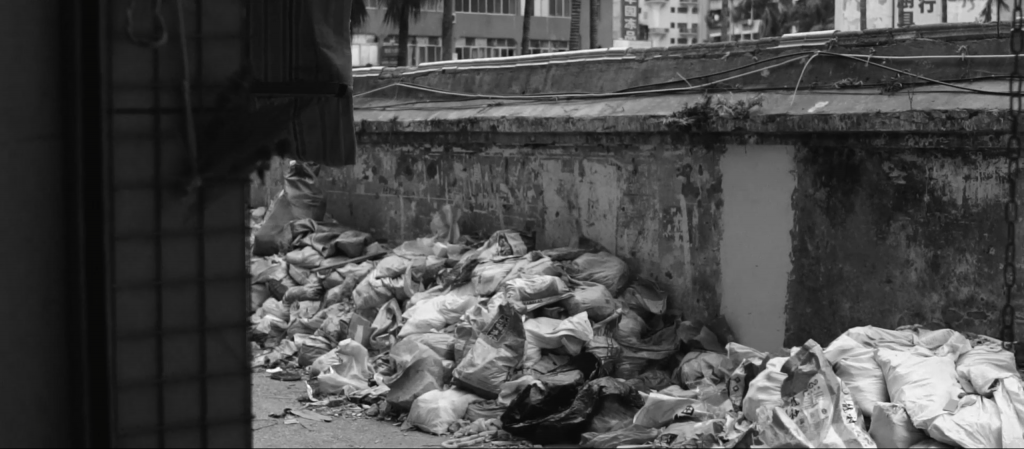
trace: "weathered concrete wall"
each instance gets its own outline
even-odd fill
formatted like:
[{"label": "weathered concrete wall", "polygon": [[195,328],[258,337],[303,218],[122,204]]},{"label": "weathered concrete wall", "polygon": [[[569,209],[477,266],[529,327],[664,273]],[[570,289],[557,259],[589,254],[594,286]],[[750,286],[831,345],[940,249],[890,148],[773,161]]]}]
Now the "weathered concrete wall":
[{"label": "weathered concrete wall", "polygon": [[461,203],[465,212],[462,227],[465,232],[489,233],[506,227],[537,230],[538,247],[546,248],[570,245],[582,235],[597,241],[626,260],[634,271],[664,284],[673,298],[673,309],[695,319],[718,315],[720,300],[719,248],[721,239],[722,177],[718,164],[723,148],[668,146],[537,148],[492,147],[477,153],[478,149],[382,146],[362,146],[356,166],[325,170],[322,183],[328,194],[328,212],[338,220],[371,232],[377,236],[399,240],[428,235],[431,214],[445,203]]},{"label": "weathered concrete wall", "polygon": [[905,324],[934,323],[960,330],[997,335],[998,313],[1002,306],[1002,261],[1006,234],[1002,207],[1006,197],[1005,163],[994,155],[962,150],[940,151],[917,148],[900,151],[802,146],[797,155],[799,185],[794,200],[793,271],[789,284],[786,345],[800,344],[808,338],[829,342],[841,329],[867,324],[891,328]]}]

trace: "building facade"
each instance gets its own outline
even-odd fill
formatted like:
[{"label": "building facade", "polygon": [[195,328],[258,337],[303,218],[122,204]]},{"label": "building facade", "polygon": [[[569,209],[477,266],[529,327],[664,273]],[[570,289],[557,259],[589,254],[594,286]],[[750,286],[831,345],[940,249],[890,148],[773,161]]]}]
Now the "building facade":
[{"label": "building facade", "polygon": [[728,7],[736,8],[739,2],[735,1],[723,5],[724,0],[616,0],[614,32],[615,36],[614,46],[642,48],[693,44],[707,42],[754,40],[762,38],[762,20],[745,20],[729,21],[723,8]]},{"label": "building facade", "polygon": [[[442,0],[428,0],[419,18],[410,22],[409,60],[401,64],[397,61],[398,29],[384,22],[385,9],[382,0],[366,0],[369,16],[365,24],[353,32],[353,65],[357,67],[413,65],[442,60],[441,45]],[[470,59],[520,55],[525,0],[455,0],[454,51],[453,59]],[[548,53],[568,50],[571,8],[571,0],[534,0],[534,15],[531,20],[530,53]],[[601,1],[598,47],[605,48],[612,46],[612,0]],[[581,0],[581,40],[583,49],[590,48],[590,0]]]}]

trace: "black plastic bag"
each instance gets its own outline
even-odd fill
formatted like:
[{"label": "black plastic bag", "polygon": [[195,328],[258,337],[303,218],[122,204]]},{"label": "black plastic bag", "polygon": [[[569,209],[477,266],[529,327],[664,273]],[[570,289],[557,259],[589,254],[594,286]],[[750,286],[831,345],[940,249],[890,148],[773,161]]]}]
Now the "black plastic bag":
[{"label": "black plastic bag", "polygon": [[543,376],[540,380],[544,387],[529,385],[521,391],[511,403],[501,417],[504,426],[543,418],[566,409],[571,405],[579,392],[579,388],[584,378],[582,373],[571,371],[548,376]]},{"label": "black plastic bag", "polygon": [[510,433],[542,444],[563,442],[574,443],[578,442],[582,433],[587,429],[598,410],[601,400],[609,396],[621,396],[620,400],[638,409],[643,406],[644,400],[635,389],[623,380],[605,377],[587,383],[579,392],[569,407],[559,412],[545,417],[517,423],[508,422],[503,415],[504,430]]}]

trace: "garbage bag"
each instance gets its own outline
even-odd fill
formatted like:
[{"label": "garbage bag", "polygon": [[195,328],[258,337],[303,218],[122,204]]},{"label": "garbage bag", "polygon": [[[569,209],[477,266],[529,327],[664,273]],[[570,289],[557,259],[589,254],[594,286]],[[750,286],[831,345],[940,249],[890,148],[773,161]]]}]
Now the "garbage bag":
[{"label": "garbage bag", "polygon": [[[586,429],[595,413],[600,399],[610,396],[620,396],[627,404],[639,408],[643,406],[643,399],[636,390],[623,380],[606,377],[587,382],[579,391],[569,407],[553,414],[542,417],[520,422],[508,419],[509,411],[503,416],[504,430],[537,443],[545,444],[555,442],[578,442],[581,435]],[[523,391],[517,399],[527,392]],[[513,410],[514,403],[508,410]]]},{"label": "garbage bag", "polygon": [[600,434],[617,431],[631,425],[633,419],[640,409],[644,404],[644,400],[634,401],[632,396],[612,395],[599,398],[595,406],[595,411],[584,431],[586,433],[595,433]]},{"label": "garbage bag", "polygon": [[316,220],[322,220],[326,212],[326,206],[322,190],[316,186],[316,179],[319,168],[314,169],[303,162],[292,164],[286,173],[284,190],[274,202],[266,218],[255,235],[252,251],[253,256],[268,256],[284,252],[288,249],[292,242],[290,223],[295,220],[309,218]]},{"label": "garbage bag", "polygon": [[877,402],[874,407],[874,411],[872,415],[869,433],[878,446],[884,448],[908,448],[929,438],[923,431],[916,428],[903,406],[885,402]]},{"label": "garbage bag", "polygon": [[250,288],[250,310],[254,311],[262,307],[263,303],[272,297],[268,285],[260,283],[262,284],[252,284]]},{"label": "garbage bag", "polygon": [[285,323],[285,327],[290,322],[291,312],[291,308],[287,306],[274,298],[269,299],[263,304],[262,308],[266,315],[271,316]]},{"label": "garbage bag", "polygon": [[473,269],[472,274],[472,282],[475,288],[475,294],[484,297],[489,297],[495,294],[499,289],[502,284],[509,276],[512,271],[520,260],[518,259],[508,259],[506,260],[491,262],[482,262]]},{"label": "garbage bag", "polygon": [[649,360],[644,358],[630,357],[623,356],[617,360],[614,367],[613,376],[620,379],[632,379],[638,377],[647,367]]},{"label": "garbage bag", "polygon": [[581,447],[588,448],[615,448],[628,445],[637,445],[647,443],[658,437],[659,433],[659,429],[654,429],[646,428],[633,424],[618,430],[605,433],[592,432],[584,433],[580,442]]},{"label": "garbage bag", "polygon": [[486,399],[493,399],[497,397],[503,383],[507,381],[512,371],[522,363],[525,347],[525,333],[522,320],[511,305],[502,304],[494,318],[478,337],[454,372],[454,381],[457,385]]},{"label": "garbage bag", "polygon": [[721,344],[719,339],[713,331],[700,321],[683,321],[679,327],[679,339],[690,351],[707,351],[725,354],[727,352]]},{"label": "garbage bag", "polygon": [[293,338],[297,335],[302,334],[312,335],[316,333],[325,321],[326,317],[319,314],[317,314],[309,318],[302,318],[293,316],[291,323],[289,323],[287,331],[287,338]]},{"label": "garbage bag", "polygon": [[334,345],[333,342],[325,338],[312,335],[306,335],[300,334],[295,336],[295,342],[299,348],[298,353],[298,358],[297,362],[300,367],[304,368],[312,365],[314,361],[330,351]]},{"label": "garbage bag", "polygon": [[863,416],[872,418],[876,403],[888,403],[890,398],[884,374],[875,357],[873,350],[867,350],[864,354],[859,356],[846,358],[837,362],[835,366],[835,372],[849,389],[855,404]]},{"label": "garbage bag", "polygon": [[422,395],[428,392],[441,389],[444,385],[445,371],[442,358],[429,348],[418,342],[405,339],[398,342],[392,349],[390,354],[394,373],[382,379],[382,383],[389,387],[387,398],[389,403],[401,410],[409,410],[415,400]]},{"label": "garbage bag", "polygon": [[593,325],[594,337],[585,346],[587,352],[595,357],[598,361],[599,366],[598,371],[601,375],[613,375],[616,368],[616,363],[620,358],[622,354],[622,348],[614,338],[615,323],[620,316],[621,311],[618,311],[605,320]]},{"label": "garbage bag", "polygon": [[402,276],[407,270],[410,264],[415,257],[405,257],[394,254],[391,254],[379,261],[372,275],[376,279],[388,279]]},{"label": "garbage bag", "polygon": [[1002,348],[1001,341],[985,337],[971,349],[960,356],[956,363],[956,370],[959,382],[966,392],[991,397],[998,380],[1008,377],[1019,377],[1016,366],[1016,360],[1013,353]]},{"label": "garbage bag", "polygon": [[676,383],[689,389],[696,389],[704,378],[715,384],[725,382],[730,376],[728,359],[726,355],[712,352],[691,352],[686,354],[673,374],[673,379]]},{"label": "garbage bag", "polygon": [[319,267],[324,262],[324,257],[312,247],[305,247],[288,252],[285,258],[286,263],[300,267],[310,269]]},{"label": "garbage bag", "polygon": [[633,418],[632,422],[643,427],[656,428],[661,428],[681,419],[703,421],[712,417],[706,404],[697,398],[681,398],[658,393],[650,393],[644,405]]},{"label": "garbage bag", "polygon": [[460,363],[464,359],[465,355],[474,345],[478,335],[488,326],[495,316],[501,301],[493,298],[490,300],[481,300],[471,307],[456,326],[455,333],[456,340],[454,349],[455,351],[455,362]]},{"label": "garbage bag", "polygon": [[435,332],[428,332],[426,333],[414,334],[402,339],[402,341],[413,341],[421,344],[429,348],[444,360],[454,360],[454,356],[455,336],[449,333]]},{"label": "garbage bag", "polygon": [[389,285],[385,283],[385,279],[379,279],[374,276],[378,269],[374,269],[374,271],[359,282],[352,292],[353,303],[356,310],[375,310],[383,305],[388,301],[396,297]]},{"label": "garbage bag", "polygon": [[388,302],[378,311],[374,320],[371,324],[370,331],[370,347],[375,350],[385,350],[393,346],[397,340],[395,336],[401,328],[401,319],[402,311],[397,301],[393,299]]},{"label": "garbage bag", "polygon": [[670,374],[666,371],[656,369],[645,372],[634,378],[628,378],[627,382],[639,391],[642,392],[659,391],[672,385]]},{"label": "garbage bag", "polygon": [[958,447],[971,448],[1024,447],[1024,390],[1018,377],[1007,377],[996,382],[993,399],[978,395],[965,395],[959,399],[954,413],[938,416],[927,429],[928,436],[938,441]]},{"label": "garbage bag", "polygon": [[882,369],[891,401],[904,407],[918,429],[927,429],[935,419],[952,411],[947,411],[951,404],[955,405],[958,397],[963,390],[957,380],[955,362],[947,357],[941,357],[921,355],[910,352],[900,352],[887,349],[877,349],[876,360]]},{"label": "garbage bag", "polygon": [[531,366],[539,361],[541,357],[540,349],[550,349],[563,348],[571,355],[578,355],[582,350],[584,345],[593,338],[593,330],[586,313],[584,312],[563,320],[540,317],[526,320],[524,326],[526,342],[535,349],[527,352],[523,363],[527,366]]},{"label": "garbage bag", "polygon": [[335,250],[332,255],[339,254],[351,258],[358,257],[364,254],[365,250],[371,239],[370,234],[353,230],[343,232],[332,240],[332,246]]},{"label": "garbage bag", "polygon": [[325,338],[333,345],[342,340],[347,338],[349,323],[351,319],[352,313],[347,307],[341,304],[334,304],[326,307],[317,312],[317,317],[322,318],[322,323],[318,329],[314,332],[314,335]]},{"label": "garbage bag", "polygon": [[501,293],[507,302],[513,305],[519,313],[523,314],[560,301],[562,296],[569,291],[565,283],[558,277],[547,275],[527,275],[504,282],[501,287]]},{"label": "garbage bag", "polygon": [[342,392],[347,384],[360,389],[368,388],[367,380],[373,375],[368,362],[368,352],[362,345],[350,339],[346,339],[338,344],[337,348],[316,359],[312,365],[312,373],[318,373],[319,391],[325,394],[336,394]]},{"label": "garbage bag", "polygon": [[575,279],[583,281],[594,282],[605,286],[612,294],[617,295],[624,289],[629,280],[629,270],[627,264],[622,260],[608,252],[603,251],[599,253],[585,253],[576,258],[567,268],[567,273]]},{"label": "garbage bag", "polygon": [[789,447],[872,448],[877,447],[863,428],[863,421],[842,381],[833,373],[821,347],[810,339],[784,364],[782,370],[787,376],[781,387],[783,406],[770,408],[762,406],[757,412],[761,438],[764,443],[774,447],[785,446]]},{"label": "garbage bag", "polygon": [[406,422],[424,431],[437,435],[447,434],[450,426],[464,417],[470,403],[481,400],[480,398],[469,392],[463,391],[456,388],[445,390],[434,390],[426,393],[416,399],[413,403]]},{"label": "garbage bag", "polygon": [[422,301],[409,308],[403,315],[406,321],[399,334],[399,338],[403,338],[409,335],[443,329],[448,325],[457,323],[468,310],[479,302],[480,298],[472,295],[466,295],[453,291],[427,300]]},{"label": "garbage bag", "polygon": [[663,360],[671,356],[677,352],[679,348],[678,332],[679,320],[671,326],[666,327],[646,337],[639,340],[619,340],[618,342],[623,351],[623,357],[651,360]]},{"label": "garbage bag", "polygon": [[648,329],[647,324],[643,318],[633,310],[624,308],[621,312],[618,322],[613,331],[614,338],[619,342],[630,341],[639,341],[642,336],[647,333]]},{"label": "garbage bag", "polygon": [[528,253],[532,245],[528,238],[514,230],[502,230],[494,233],[485,244],[482,249],[479,256],[481,261],[488,261],[495,258],[513,256],[521,256]]},{"label": "garbage bag", "polygon": [[666,311],[668,300],[667,294],[658,284],[653,281],[641,278],[637,278],[634,282],[624,289],[622,296],[624,304],[631,309],[644,313],[656,315],[661,315]]},{"label": "garbage bag", "polygon": [[912,449],[953,449],[953,446],[942,443],[933,439],[927,439],[911,446]]},{"label": "garbage bag", "polygon": [[501,416],[504,414],[508,407],[500,403],[496,400],[487,400],[483,401],[479,401],[469,404],[466,412],[465,419],[472,422],[481,419],[487,420],[492,419],[496,419],[500,420]]},{"label": "garbage bag", "polygon": [[587,312],[591,321],[598,322],[603,321],[615,313],[619,306],[610,291],[604,286],[598,283],[586,282],[579,282],[580,285],[574,290],[563,296],[562,303],[570,315],[575,315],[581,312]]},{"label": "garbage bag", "polygon": [[752,357],[742,361],[729,377],[727,381],[727,390],[729,398],[734,410],[743,411],[743,401],[745,398],[751,382],[755,380],[760,373],[765,370],[768,360]]},{"label": "garbage bag", "polygon": [[291,304],[302,302],[316,302],[316,308],[319,309],[319,304],[324,298],[324,290],[319,282],[314,281],[301,285],[288,288],[281,302],[290,306]]}]

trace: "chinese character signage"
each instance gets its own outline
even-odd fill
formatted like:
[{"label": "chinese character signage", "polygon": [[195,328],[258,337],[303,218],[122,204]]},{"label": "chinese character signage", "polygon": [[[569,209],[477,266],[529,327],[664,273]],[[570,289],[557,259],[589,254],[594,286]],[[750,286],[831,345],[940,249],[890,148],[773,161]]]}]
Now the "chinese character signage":
[{"label": "chinese character signage", "polygon": [[638,0],[620,0],[623,6],[622,17],[622,39],[633,41],[638,40],[639,29],[639,13],[640,9]]},{"label": "chinese character signage", "polygon": [[945,6],[945,2],[941,0],[896,0],[898,26],[904,26],[934,24],[943,23],[943,9]]}]

